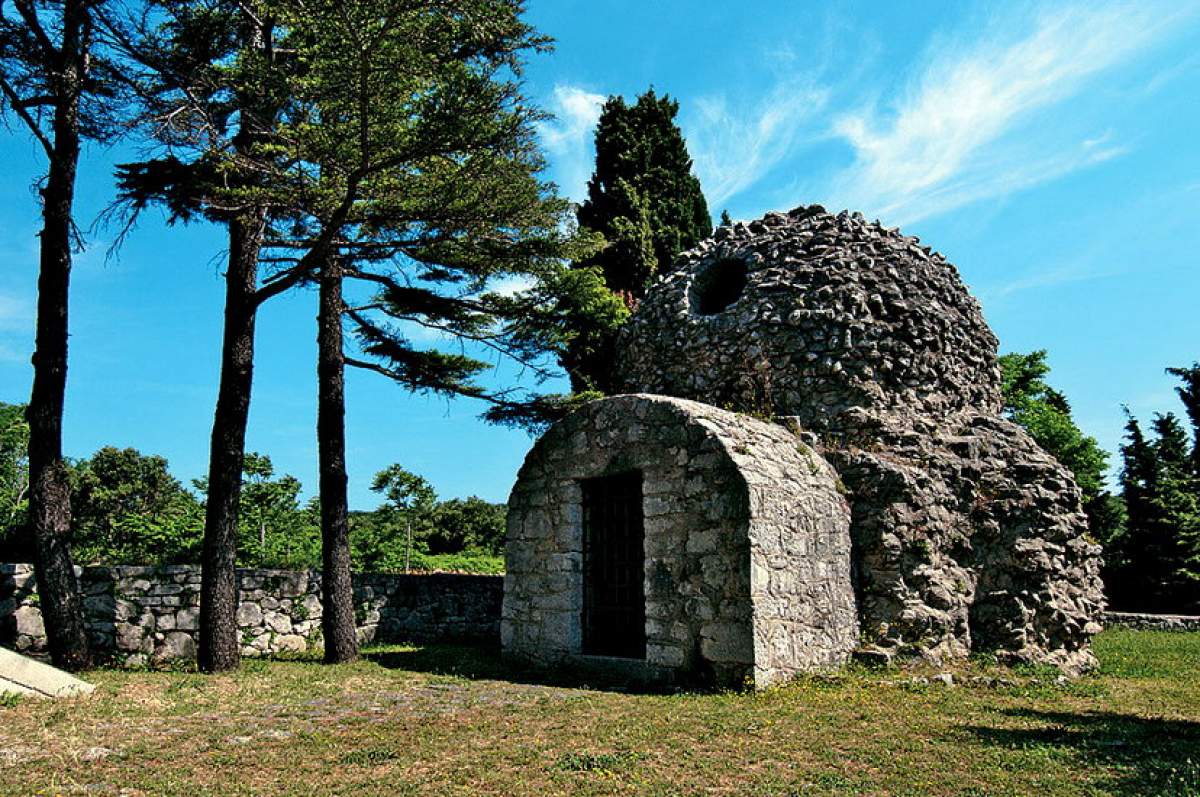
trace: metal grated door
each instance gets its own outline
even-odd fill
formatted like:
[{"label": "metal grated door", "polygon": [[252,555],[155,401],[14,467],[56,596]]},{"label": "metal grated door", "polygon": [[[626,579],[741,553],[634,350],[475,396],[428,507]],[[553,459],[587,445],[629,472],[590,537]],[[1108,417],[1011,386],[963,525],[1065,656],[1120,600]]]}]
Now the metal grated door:
[{"label": "metal grated door", "polygon": [[644,532],[642,504],[642,475],[639,471],[584,480],[582,484],[584,550],[583,555],[583,588],[582,644],[584,654],[639,659],[645,659]]}]

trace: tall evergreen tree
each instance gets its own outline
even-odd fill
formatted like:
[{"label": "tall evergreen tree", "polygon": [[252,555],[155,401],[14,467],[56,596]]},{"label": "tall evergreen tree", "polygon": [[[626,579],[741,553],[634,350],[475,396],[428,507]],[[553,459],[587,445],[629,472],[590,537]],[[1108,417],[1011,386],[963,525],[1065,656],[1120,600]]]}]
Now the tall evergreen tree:
[{"label": "tall evergreen tree", "polygon": [[1200,475],[1200,363],[1193,363],[1191,367],[1179,368],[1168,368],[1165,372],[1180,379],[1183,384],[1177,387],[1176,391],[1183,404],[1192,427],[1192,445],[1193,471]]},{"label": "tall evergreen tree", "polygon": [[[631,106],[620,96],[609,97],[603,108],[596,132],[596,167],[588,186],[588,196],[576,212],[581,227],[602,234],[607,242],[603,250],[578,264],[581,268],[598,270],[606,286],[632,309],[645,294],[649,282],[683,250],[690,248],[712,233],[711,219],[681,131],[675,122],[679,104],[666,95],[659,97],[651,88]],[[613,346],[620,319],[605,318],[599,325],[582,326],[578,338],[561,360],[577,390],[591,388],[610,393],[620,384],[613,370]]]},{"label": "tall evergreen tree", "polygon": [[[1116,551],[1110,553],[1106,564],[1116,576],[1107,581],[1110,602],[1122,608],[1135,607],[1158,593],[1164,574],[1161,569],[1165,562],[1164,546],[1159,538],[1163,530],[1156,520],[1153,498],[1157,491],[1160,478],[1159,466],[1152,444],[1146,437],[1139,421],[1127,411],[1126,440],[1121,449],[1123,464],[1120,480],[1127,516],[1126,530]],[[1119,559],[1112,562],[1114,552]]]},{"label": "tall evergreen tree", "polygon": [[1126,443],[1122,449],[1124,464],[1121,481],[1128,517],[1126,530],[1117,547],[1116,562],[1108,564],[1115,573],[1109,594],[1115,605],[1125,608],[1155,611],[1193,611],[1200,608],[1200,480],[1194,467],[1195,453],[1183,425],[1173,413],[1157,414],[1152,423],[1154,438],[1147,438],[1136,418],[1129,414],[1126,429]]},{"label": "tall evergreen tree", "polygon": [[35,547],[38,583],[51,657],[62,668],[79,669],[91,662],[80,599],[68,545],[71,523],[69,474],[62,452],[62,421],[67,373],[69,288],[73,249],[81,242],[74,221],[75,182],[83,140],[107,140],[118,130],[114,122],[123,83],[98,34],[110,4],[102,0],[16,0],[0,4],[0,108],[9,119],[15,117],[41,147],[48,167],[40,189],[42,212],[33,387],[27,410],[29,425],[29,482],[28,513]]},{"label": "tall evergreen tree", "polygon": [[1158,479],[1153,502],[1156,523],[1161,525],[1161,543],[1167,564],[1162,587],[1162,606],[1163,610],[1188,611],[1200,607],[1200,494],[1200,481],[1194,468],[1194,458],[1185,428],[1177,416],[1172,413],[1155,415],[1153,426],[1157,438],[1154,449],[1158,462]]},{"label": "tall evergreen tree", "polygon": [[224,225],[227,236],[226,288],[218,392],[211,437],[202,567],[201,609],[198,660],[201,670],[212,672],[236,668],[241,655],[235,616],[237,605],[236,563],[240,496],[252,383],[257,310],[264,302],[298,284],[306,275],[299,269],[278,270],[260,284],[260,255],[268,222],[277,209],[280,187],[291,164],[277,151],[280,118],[291,99],[289,81],[299,69],[295,51],[281,42],[286,31],[277,24],[276,13],[267,0],[155,0],[147,5],[148,13],[136,13],[110,30],[136,65],[143,129],[164,150],[160,158],[119,167],[119,182],[125,207],[135,213],[153,202],[169,208],[171,221],[201,218]]},{"label": "tall evergreen tree", "polygon": [[580,226],[602,233],[609,244],[586,264],[600,267],[609,289],[634,303],[644,295],[649,280],[680,253],[712,233],[711,219],[698,179],[691,173],[692,163],[681,131],[675,122],[679,104],[666,95],[660,97],[651,88],[630,107],[621,96],[609,97],[602,110],[596,133],[596,169],[588,185],[588,197],[577,210]]},{"label": "tall evergreen tree", "polygon": [[[552,196],[536,176],[542,167],[531,124],[540,116],[526,105],[517,82],[525,53],[542,49],[547,42],[522,20],[523,5],[515,0],[459,0],[436,4],[414,4],[397,0],[359,0],[355,3],[272,0],[271,7],[300,68],[289,85],[290,103],[281,121],[276,149],[291,166],[281,180],[280,210],[269,219],[265,243],[267,258],[318,284],[318,444],[320,461],[325,610],[323,616],[326,661],[348,661],[357,655],[353,618],[345,470],[344,369],[348,363],[385,373],[411,389],[488,398],[509,406],[511,399],[492,396],[471,379],[487,365],[463,353],[415,347],[394,322],[418,323],[531,362],[539,353],[505,326],[510,316],[523,314],[526,296],[512,297],[487,290],[500,277],[546,285],[564,268],[562,259],[580,250],[563,230],[567,204]],[[345,281],[366,281],[379,291],[377,299],[348,313],[366,356],[347,358],[342,322],[347,316]]]}]

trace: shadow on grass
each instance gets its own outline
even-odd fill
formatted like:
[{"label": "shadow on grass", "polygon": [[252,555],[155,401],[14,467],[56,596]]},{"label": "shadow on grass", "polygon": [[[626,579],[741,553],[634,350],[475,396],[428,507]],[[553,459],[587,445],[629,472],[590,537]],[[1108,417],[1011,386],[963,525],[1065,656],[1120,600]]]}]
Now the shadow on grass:
[{"label": "shadow on grass", "polygon": [[[681,686],[652,684],[599,669],[588,669],[570,666],[538,667],[502,658],[500,649],[494,646],[462,644],[458,645],[436,644],[397,649],[389,647],[364,651],[363,657],[385,668],[476,680],[496,680],[523,684],[587,689],[638,694],[660,694],[677,692]],[[697,688],[703,690],[703,686],[685,685],[690,689]]]},{"label": "shadow on grass", "polygon": [[1007,716],[1040,723],[1043,727],[1025,728],[1000,728],[972,727],[967,729],[985,742],[1014,750],[1051,749],[1066,752],[1080,764],[1092,769],[1102,767],[1110,770],[1112,778],[1103,785],[1114,794],[1131,796],[1158,795],[1165,797],[1200,797],[1200,722],[1181,720],[1151,719],[1109,712],[1079,713],[1040,711],[1031,709],[1009,709],[1003,712]]}]

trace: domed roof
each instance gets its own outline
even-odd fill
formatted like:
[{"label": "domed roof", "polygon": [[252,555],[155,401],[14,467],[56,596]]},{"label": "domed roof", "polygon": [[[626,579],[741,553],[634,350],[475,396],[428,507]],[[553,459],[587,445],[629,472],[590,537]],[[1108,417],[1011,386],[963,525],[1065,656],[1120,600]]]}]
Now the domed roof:
[{"label": "domed roof", "polygon": [[833,216],[817,205],[717,229],[714,236],[680,256],[673,269],[654,284],[622,334],[617,361],[627,390],[677,396],[746,412],[797,416],[807,428],[839,430],[846,424],[845,412],[855,407],[936,418],[967,406],[986,413],[998,413],[1001,403],[995,339],[953,265],[912,238],[846,211]]}]

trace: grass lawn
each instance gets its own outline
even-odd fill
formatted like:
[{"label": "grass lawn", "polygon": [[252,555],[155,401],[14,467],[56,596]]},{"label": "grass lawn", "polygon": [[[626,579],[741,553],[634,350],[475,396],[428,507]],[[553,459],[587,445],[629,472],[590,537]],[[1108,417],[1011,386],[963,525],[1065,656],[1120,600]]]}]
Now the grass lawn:
[{"label": "grass lawn", "polygon": [[0,794],[247,795],[561,794],[900,795],[1200,795],[1200,634],[1112,630],[1095,640],[1102,671],[1072,684],[1057,685],[1051,672],[1002,670],[980,663],[955,671],[956,687],[921,680],[928,672],[854,670],[800,681],[759,694],[643,694],[541,683],[504,668],[492,652],[446,647],[392,647],[373,650],[359,664],[331,667],[304,661],[249,661],[237,675],[209,677],[187,672],[92,671],[87,677],[99,686],[92,696],[58,702],[19,700],[0,706]]}]

